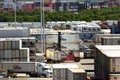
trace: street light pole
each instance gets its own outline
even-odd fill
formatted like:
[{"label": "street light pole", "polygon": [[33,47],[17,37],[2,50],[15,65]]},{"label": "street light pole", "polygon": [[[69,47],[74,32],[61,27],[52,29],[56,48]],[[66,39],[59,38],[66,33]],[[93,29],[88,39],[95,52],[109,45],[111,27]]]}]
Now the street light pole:
[{"label": "street light pole", "polygon": [[44,0],[42,0],[41,3],[41,52],[44,53],[45,51],[45,41],[44,28]]},{"label": "street light pole", "polygon": [[13,0],[14,4],[14,16],[15,28],[16,26],[16,0]]}]

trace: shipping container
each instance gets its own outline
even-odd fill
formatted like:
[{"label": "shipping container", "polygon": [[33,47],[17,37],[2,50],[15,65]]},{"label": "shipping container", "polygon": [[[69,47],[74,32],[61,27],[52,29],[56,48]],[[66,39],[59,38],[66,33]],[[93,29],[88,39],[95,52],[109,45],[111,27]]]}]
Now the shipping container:
[{"label": "shipping container", "polygon": [[96,45],[95,48],[95,75],[98,77],[102,78],[102,80],[109,80],[109,74],[113,74],[120,73],[120,63],[119,65],[120,61],[120,53],[119,55],[120,51],[120,48],[119,50],[120,46],[118,45]]},{"label": "shipping container", "polygon": [[101,44],[104,45],[120,45],[120,37],[104,37],[100,40],[102,41]]},{"label": "shipping container", "polygon": [[16,9],[19,10],[23,10],[23,4],[21,3],[16,3]]},{"label": "shipping container", "polygon": [[0,41],[0,50],[3,49],[3,41]]},{"label": "shipping container", "polygon": [[84,70],[80,69],[68,69],[67,72],[67,80],[87,80],[87,74]]},{"label": "shipping container", "polygon": [[13,37],[24,37],[29,36],[29,29],[26,27],[17,27],[16,29],[15,25],[13,26],[8,28],[5,26],[4,28],[0,28],[0,38]]},{"label": "shipping container", "polygon": [[23,9],[26,11],[32,11],[33,9],[33,5],[31,4],[27,4],[27,3],[23,5]]},{"label": "shipping container", "polygon": [[120,34],[95,34],[94,38],[94,42],[97,43],[101,43],[101,38],[104,37],[120,37]]},{"label": "shipping container", "polygon": [[53,67],[53,80],[67,80],[67,69],[69,68],[73,69],[71,68],[79,68],[78,65],[72,64],[66,64],[68,65],[64,64],[54,64]]},{"label": "shipping container", "polygon": [[76,44],[74,43],[75,44],[72,43],[70,44],[61,44],[61,48],[64,52],[64,50],[68,50],[79,51],[79,46],[80,46],[77,42]]},{"label": "shipping container", "polygon": [[11,44],[11,48],[14,49],[19,49],[20,47],[20,42],[18,41],[12,41]]}]

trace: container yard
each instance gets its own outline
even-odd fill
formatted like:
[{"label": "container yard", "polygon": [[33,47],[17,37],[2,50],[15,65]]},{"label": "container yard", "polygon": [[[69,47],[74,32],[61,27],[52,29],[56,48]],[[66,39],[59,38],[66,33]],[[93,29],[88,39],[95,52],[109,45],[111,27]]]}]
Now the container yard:
[{"label": "container yard", "polygon": [[[51,72],[48,73],[53,75],[44,75],[47,74],[47,69],[45,67],[45,71],[42,72],[44,73],[42,76],[38,74],[25,75],[24,77],[16,76],[18,77],[17,79],[31,79],[38,80],[36,79],[45,80],[75,80],[80,80],[78,79],[85,80],[110,80],[119,79],[119,70],[120,72],[119,65],[119,57],[120,55],[118,53],[120,52],[119,39],[120,34],[98,34],[96,33],[101,33],[101,26],[95,25],[94,26],[95,22],[77,21],[57,21],[59,22],[55,22],[47,23],[52,26],[47,26],[44,31],[44,35],[41,34],[41,28],[39,28],[41,23],[37,22],[31,22],[15,23],[17,24],[10,22],[6,23],[2,23],[0,31],[1,35],[0,36],[0,61],[1,63],[10,62],[11,64],[15,61],[17,61],[18,62],[14,64],[16,65],[11,65],[7,70],[5,70],[9,72],[9,68],[13,68],[22,69],[18,71],[23,71],[23,72],[28,69],[24,68],[25,66],[29,66],[35,63],[37,62],[41,63],[45,63],[51,67]],[[92,38],[95,35],[95,44],[105,44],[103,45],[94,45]],[[45,43],[45,53],[42,53],[41,49],[43,48],[43,43]],[[19,62],[23,62],[23,66],[18,66]],[[72,25],[68,28],[64,25],[67,25],[68,23]],[[86,27],[83,26],[86,26],[82,24],[90,24]],[[93,53],[95,57],[90,57]],[[54,25],[58,25],[57,29]],[[60,29],[68,29],[66,30],[58,30]],[[50,78],[42,78],[44,77],[52,77]],[[79,26],[73,26],[73,24],[77,25]],[[16,24],[19,27],[15,27]],[[43,38],[45,38],[43,42],[42,43]],[[30,62],[30,65],[26,64]],[[1,69],[5,69],[2,67],[0,67]],[[31,69],[34,71],[33,67]],[[15,74],[20,74],[16,72]],[[11,79],[16,79],[12,77]],[[108,42],[106,43],[108,44],[104,43],[103,42]],[[96,36],[97,34],[98,36],[97,38]],[[29,70],[30,70],[30,68],[28,67]],[[36,77],[37,75],[37,78],[33,78]],[[3,66],[3,64],[0,65]],[[79,31],[80,33],[77,32]],[[84,46],[83,48],[81,47]],[[94,53],[91,52],[93,51]]]}]

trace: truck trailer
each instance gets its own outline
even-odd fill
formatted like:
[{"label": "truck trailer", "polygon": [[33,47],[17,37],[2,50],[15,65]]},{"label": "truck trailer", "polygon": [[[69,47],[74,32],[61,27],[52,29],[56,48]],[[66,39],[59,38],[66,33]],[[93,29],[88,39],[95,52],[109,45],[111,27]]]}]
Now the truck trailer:
[{"label": "truck trailer", "polygon": [[26,73],[26,75],[29,75],[31,77],[42,77],[40,76],[48,77],[52,77],[52,72],[48,64],[44,63],[34,62],[2,62],[1,64],[0,62],[0,66],[7,69],[8,73],[9,76],[9,74],[18,73]]}]

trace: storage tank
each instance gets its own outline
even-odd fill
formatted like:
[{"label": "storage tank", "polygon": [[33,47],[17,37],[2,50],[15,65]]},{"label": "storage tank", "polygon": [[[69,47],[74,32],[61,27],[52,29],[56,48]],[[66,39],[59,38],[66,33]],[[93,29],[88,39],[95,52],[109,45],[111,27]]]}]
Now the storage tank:
[{"label": "storage tank", "polygon": [[100,40],[102,40],[101,44],[104,45],[120,45],[120,37],[104,37]]},{"label": "storage tank", "polygon": [[109,75],[110,74],[115,74],[120,73],[120,64],[119,66],[120,60],[120,53],[119,55],[120,51],[120,46],[116,45],[109,45],[111,46],[107,45],[96,45],[95,48],[95,75],[98,77],[102,78],[102,80],[110,80]]},{"label": "storage tank", "polygon": [[87,80],[87,74],[84,70],[80,69],[68,69],[67,72],[67,80]]}]

